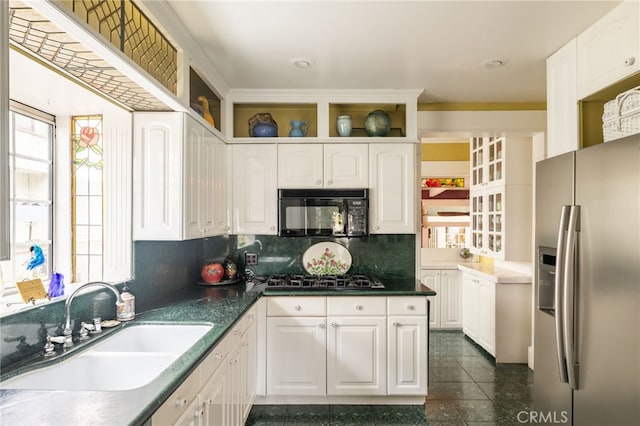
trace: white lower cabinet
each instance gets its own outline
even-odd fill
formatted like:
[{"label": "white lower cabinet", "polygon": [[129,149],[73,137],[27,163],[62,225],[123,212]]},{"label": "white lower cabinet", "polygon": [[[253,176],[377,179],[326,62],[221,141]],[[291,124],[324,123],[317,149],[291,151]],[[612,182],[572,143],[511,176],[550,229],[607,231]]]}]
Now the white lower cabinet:
[{"label": "white lower cabinet", "polygon": [[327,395],[386,395],[386,316],[358,316],[354,317],[328,317],[327,348]]},{"label": "white lower cabinet", "polygon": [[442,270],[438,270],[422,269],[421,282],[436,292],[436,296],[430,296],[431,308],[429,320],[431,329],[462,329],[462,290],[461,275],[459,271],[446,269]]},{"label": "white lower cabinet", "polygon": [[494,282],[488,279],[464,272],[463,277],[463,332],[488,352],[496,358],[496,362],[505,363],[528,363],[528,347],[531,343],[531,283],[510,283]]},{"label": "white lower cabinet", "polygon": [[200,426],[241,426],[245,423],[255,396],[256,370],[256,311],[255,307],[242,317],[231,331],[213,350],[196,369],[152,416],[151,426],[181,425]]},{"label": "white lower cabinet", "polygon": [[267,394],[272,395],[324,395],[326,391],[326,319],[322,317],[268,317],[267,322],[267,354]]},{"label": "white lower cabinet", "polygon": [[425,395],[427,391],[427,367],[428,347],[427,304],[423,297],[388,298],[388,318],[387,322],[388,332],[388,395]]},{"label": "white lower cabinet", "polygon": [[353,297],[349,296],[321,297],[310,296],[306,297],[268,297],[266,313],[266,397],[287,396],[343,397],[426,396],[427,368],[427,300],[424,296],[410,297]]}]

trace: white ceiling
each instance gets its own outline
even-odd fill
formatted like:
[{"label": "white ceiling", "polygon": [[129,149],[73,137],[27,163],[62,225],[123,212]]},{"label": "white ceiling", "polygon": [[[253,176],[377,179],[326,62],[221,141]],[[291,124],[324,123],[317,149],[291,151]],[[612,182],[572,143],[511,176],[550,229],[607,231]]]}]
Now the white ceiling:
[{"label": "white ceiling", "polygon": [[[231,88],[306,89],[425,89],[419,102],[544,102],[546,98],[545,59],[569,40],[578,34],[620,2],[615,0],[459,1],[366,1],[317,1],[169,0],[172,7],[207,55],[217,71]],[[302,70],[293,66],[289,61],[297,56],[312,60],[312,66]],[[485,69],[482,63],[494,59],[504,60],[506,65],[497,69]]]}]

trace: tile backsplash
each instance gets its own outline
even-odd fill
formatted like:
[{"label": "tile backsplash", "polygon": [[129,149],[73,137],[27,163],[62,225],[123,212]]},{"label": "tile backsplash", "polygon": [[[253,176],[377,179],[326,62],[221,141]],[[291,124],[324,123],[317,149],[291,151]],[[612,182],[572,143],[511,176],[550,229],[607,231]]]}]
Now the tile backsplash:
[{"label": "tile backsplash", "polygon": [[[268,235],[242,236],[224,236],[184,241],[138,241],[134,243],[134,280],[128,283],[130,290],[136,297],[136,311],[140,313],[171,302],[184,295],[200,280],[200,269],[205,260],[223,261],[229,255],[235,259],[240,272],[244,270],[244,252],[257,253],[259,264],[250,268],[256,275],[267,275],[275,273],[304,273],[302,258],[305,251],[314,244],[323,241],[332,241],[347,247],[352,257],[352,266],[350,272],[376,275],[380,278],[395,279],[409,278],[415,276],[415,235],[372,235],[361,238],[286,238]],[[0,323],[1,346],[0,357],[0,369],[7,368],[41,351],[47,334],[54,335],[62,333],[61,325],[64,320],[64,301],[58,301],[3,317]],[[72,306],[72,318],[90,319],[94,316],[115,317],[115,298],[109,293],[100,292],[78,297]]]}]

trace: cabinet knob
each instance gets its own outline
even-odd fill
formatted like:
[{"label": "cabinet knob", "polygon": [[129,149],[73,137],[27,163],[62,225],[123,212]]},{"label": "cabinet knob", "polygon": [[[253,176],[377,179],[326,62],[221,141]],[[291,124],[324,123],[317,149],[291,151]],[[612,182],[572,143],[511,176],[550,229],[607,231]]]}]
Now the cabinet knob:
[{"label": "cabinet knob", "polygon": [[317,179],[315,183],[317,184],[315,185],[320,185],[322,184],[322,180],[318,179]]},{"label": "cabinet knob", "polygon": [[300,305],[296,305],[295,304],[294,309],[299,311],[300,309],[301,311],[301,307]]},{"label": "cabinet knob", "polygon": [[332,185],[333,184],[333,180],[331,179],[330,178],[327,182],[328,185]]},{"label": "cabinet knob", "polygon": [[409,310],[414,310],[415,308],[415,306],[410,304],[406,305],[406,308]]},{"label": "cabinet knob", "polygon": [[363,306],[361,305],[355,305],[355,309],[358,310],[362,310],[363,308]]},{"label": "cabinet knob", "polygon": [[331,324],[332,327],[337,327],[337,323],[333,322]]},{"label": "cabinet knob", "polygon": [[325,326],[323,323],[319,323],[321,324],[318,324],[318,327],[322,329],[326,327]]},{"label": "cabinet knob", "polygon": [[194,417],[198,418],[203,416],[204,414],[204,410],[202,409],[197,409],[194,414]]},{"label": "cabinet knob", "polygon": [[635,62],[635,58],[633,57],[628,57],[630,58],[626,58],[624,63],[626,67],[627,66],[632,66]]},{"label": "cabinet knob", "polygon": [[374,225],[373,228],[375,230],[379,230],[379,226],[378,225]]},{"label": "cabinet knob", "polygon": [[187,401],[187,399],[185,398],[177,398],[175,402],[175,406],[177,407],[181,407],[186,405]]},{"label": "cabinet knob", "polygon": [[393,322],[393,326],[398,327],[400,324],[397,322]]},{"label": "cabinet knob", "polygon": [[275,230],[275,226],[270,226],[270,228],[268,228],[272,231]]}]

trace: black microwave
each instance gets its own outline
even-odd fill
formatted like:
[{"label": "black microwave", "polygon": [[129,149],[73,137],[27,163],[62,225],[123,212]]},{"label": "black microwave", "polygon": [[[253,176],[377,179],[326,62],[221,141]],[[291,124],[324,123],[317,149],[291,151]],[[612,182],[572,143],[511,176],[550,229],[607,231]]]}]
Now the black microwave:
[{"label": "black microwave", "polygon": [[294,237],[301,236],[336,236],[359,237],[368,235],[368,189],[278,189],[279,220],[278,235]]}]

